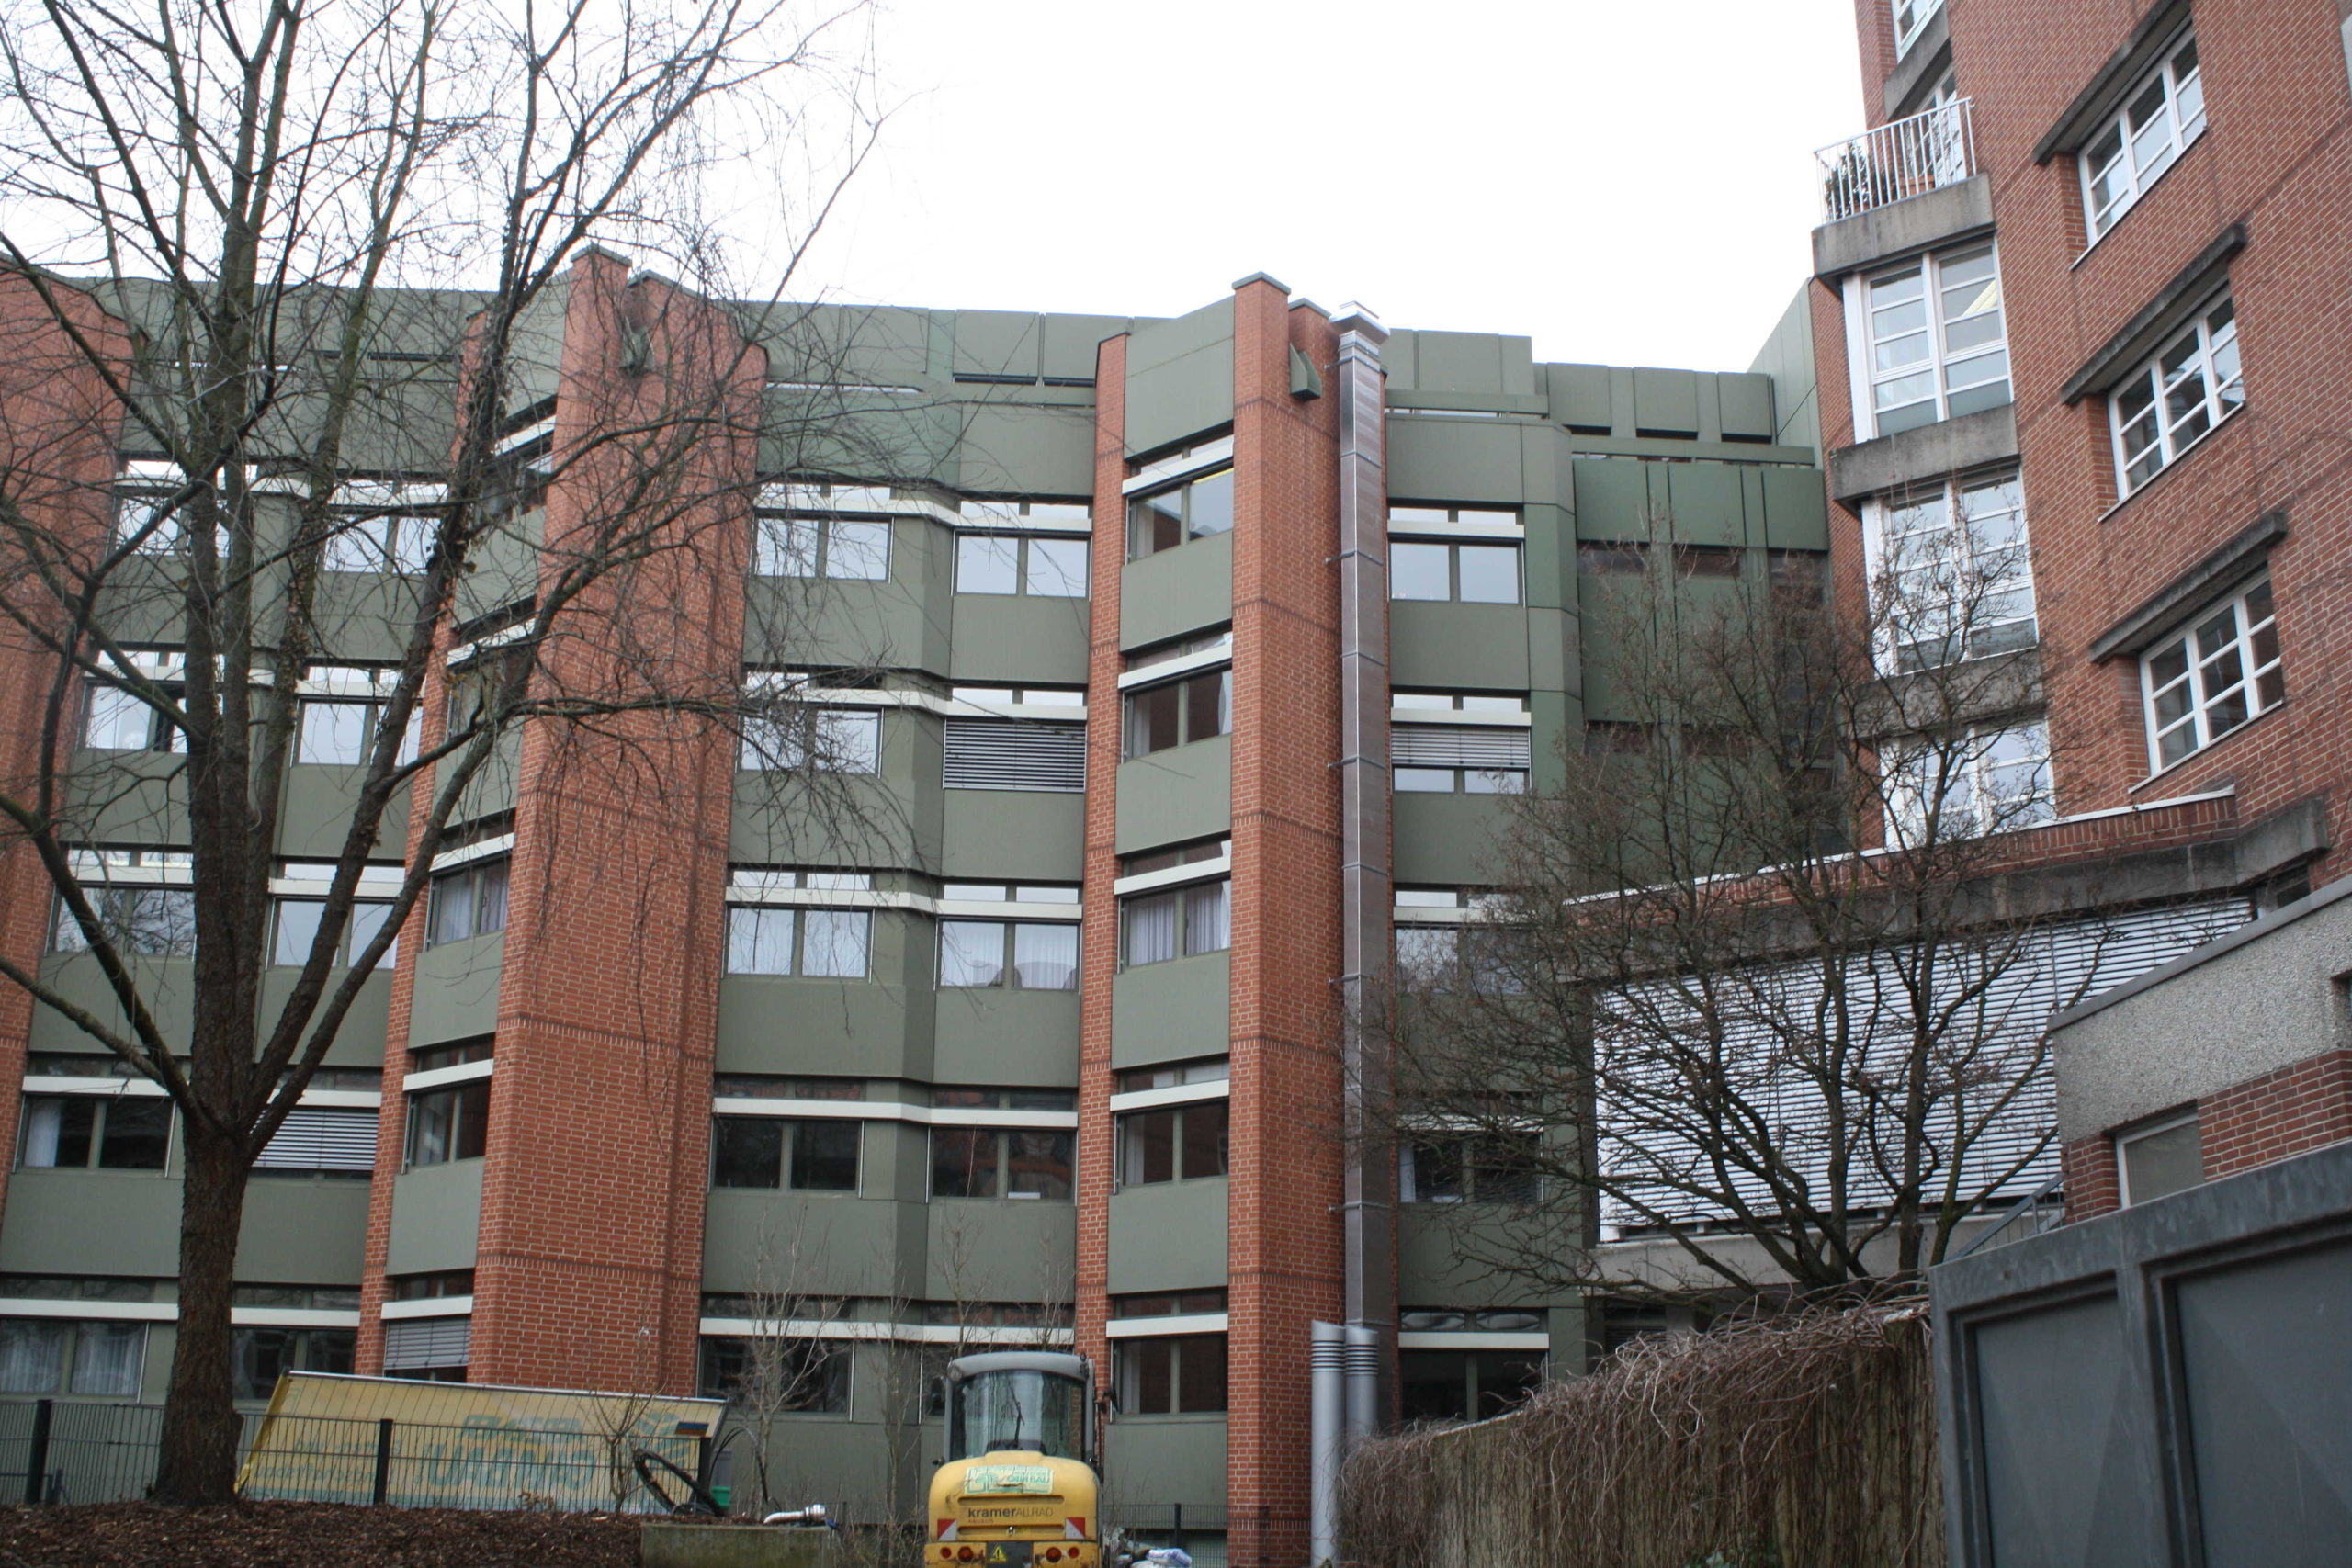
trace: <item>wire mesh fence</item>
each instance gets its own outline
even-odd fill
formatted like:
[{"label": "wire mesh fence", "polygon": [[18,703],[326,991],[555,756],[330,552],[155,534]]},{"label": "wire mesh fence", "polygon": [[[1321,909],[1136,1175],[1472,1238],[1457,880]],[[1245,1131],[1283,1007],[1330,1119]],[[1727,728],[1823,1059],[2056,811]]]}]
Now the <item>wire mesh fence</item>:
[{"label": "wire mesh fence", "polygon": [[[532,1507],[659,1512],[663,1507],[639,1484],[631,1461],[639,1450],[655,1453],[690,1474],[700,1473],[704,1440],[689,1436],[606,1433],[567,1423],[532,1428],[502,1422],[445,1425],[334,1417],[277,1417],[247,1415],[240,1439],[241,1493],[254,1498],[489,1509]],[[137,1499],[153,1488],[160,1454],[163,1411],[160,1405],[0,1400],[0,1502],[93,1503]]]}]

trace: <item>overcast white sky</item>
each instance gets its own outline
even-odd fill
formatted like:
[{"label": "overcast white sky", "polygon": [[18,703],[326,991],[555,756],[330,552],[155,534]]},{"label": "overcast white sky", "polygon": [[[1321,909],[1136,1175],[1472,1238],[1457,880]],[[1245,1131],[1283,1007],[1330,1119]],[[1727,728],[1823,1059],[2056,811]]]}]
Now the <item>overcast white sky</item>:
[{"label": "overcast white sky", "polygon": [[807,272],[834,299],[912,305],[1169,316],[1211,302],[1236,278],[1261,268],[1327,308],[1359,299],[1393,325],[1530,334],[1537,359],[1744,369],[1806,273],[1819,194],[1812,151],[1863,128],[1849,0],[1459,0],[1441,5],[1329,0],[888,0],[878,48],[888,93],[904,106]]}]

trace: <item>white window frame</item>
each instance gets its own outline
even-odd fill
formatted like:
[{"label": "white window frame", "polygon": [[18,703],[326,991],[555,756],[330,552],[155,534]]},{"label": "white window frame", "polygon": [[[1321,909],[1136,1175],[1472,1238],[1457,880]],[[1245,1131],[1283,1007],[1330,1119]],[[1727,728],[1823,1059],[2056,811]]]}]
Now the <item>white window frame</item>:
[{"label": "white window frame", "polygon": [[1894,32],[1896,60],[1900,61],[1905,58],[1928,25],[1943,8],[1943,0],[1891,0],[1890,17]]},{"label": "white window frame", "polygon": [[[2032,646],[2038,634],[2038,601],[2030,552],[2030,528],[2018,466],[2011,464],[1944,478],[1928,486],[1872,498],[1865,506],[1865,566],[1872,606],[1878,668],[1888,675],[1934,668]],[[1897,515],[1932,502],[1941,504],[1943,523],[1895,534]],[[1943,657],[1906,665],[1905,654],[1958,635],[1962,640]],[[1986,547],[1981,541],[1979,525],[2015,519],[2007,542]],[[1909,595],[1902,580],[1916,573],[1932,578],[1917,605],[1888,598]],[[2006,486],[2012,491],[2013,502],[1970,509],[1969,498],[1995,495]],[[2021,593],[2023,614],[1990,615],[1989,607]],[[1932,604],[1926,594],[1947,585],[1950,592]],[[2022,640],[2004,629],[2023,626]],[[1904,636],[1906,623],[1920,635]]]},{"label": "white window frame", "polygon": [[[2141,657],[2141,684],[2152,777],[2197,755],[2284,703],[2283,662],[2278,644],[2275,598],[2267,570],[2224,599],[2212,604],[2145,651]],[[2243,716],[2217,729],[2211,712],[2233,692],[2248,694]],[[2206,653],[2199,634],[2223,613],[2232,615],[2234,626],[2227,642]],[[2209,689],[2208,670],[2226,651],[2236,660],[2239,678],[2216,689]],[[2158,697],[2186,687],[2189,705],[2170,722],[2160,725]],[[2185,730],[2195,743],[2168,761],[2164,753],[2164,736]],[[2159,680],[2156,662],[2177,649],[2184,658],[2180,675]]]},{"label": "white window frame", "polygon": [[[2075,156],[2087,237],[2095,246],[2201,136],[2207,125],[2200,62],[2192,61],[2185,73],[2179,68],[2182,55],[2196,53],[2196,36],[2190,28],[2166,47],[2160,61],[2135,81],[2123,101]],[[2105,209],[2098,206],[2093,189],[2096,180],[2111,173],[2121,177]],[[2134,127],[2133,113],[2154,86],[2159,95],[2147,120]],[[2111,136],[2116,140],[2115,151],[2102,161],[2096,151]],[[2149,142],[2146,161],[2141,159],[2141,145],[2152,133],[2160,133],[2160,141]]]},{"label": "white window frame", "polygon": [[[1997,242],[1984,239],[1915,256],[1869,276],[1854,275],[1847,284],[1847,315],[1853,403],[1859,435],[1867,440],[1885,434],[1876,396],[1880,385],[1927,373],[1933,381],[1932,419],[1902,427],[1918,428],[1951,418],[1953,398],[2005,384],[2014,398],[2014,367],[2007,349],[2006,307]],[[1916,272],[1920,282],[1918,299],[1928,355],[1887,372],[1878,366],[1872,288]],[[1947,341],[1951,320],[1970,320],[1985,312],[1974,311],[1948,320],[1941,306],[1946,289],[1969,286],[1947,284],[1942,277],[1947,265],[1981,253],[1990,256],[1992,311],[2000,317],[2000,331],[1992,340],[1953,352]],[[1954,386],[1954,375],[1983,362],[1998,361],[2001,375]],[[1897,412],[1921,407],[1917,400],[1901,405]]]},{"label": "white window frame", "polygon": [[[2226,288],[2199,309],[2190,321],[2120,382],[2109,397],[2110,435],[2120,500],[2134,494],[2179,460],[2245,405],[2245,396],[2238,327],[2233,294]],[[2126,432],[2139,418],[2127,419],[2123,405],[2127,393],[2144,392],[2150,400],[2143,415],[2154,415],[2153,438],[2135,448]],[[2193,376],[2202,388],[2187,411],[2175,414],[2177,398]],[[2132,468],[2153,454],[2158,461],[2135,480]],[[2183,436],[2182,428],[2199,414],[2205,419],[2202,427]],[[2227,313],[2227,320],[2217,326],[2213,318]]]}]

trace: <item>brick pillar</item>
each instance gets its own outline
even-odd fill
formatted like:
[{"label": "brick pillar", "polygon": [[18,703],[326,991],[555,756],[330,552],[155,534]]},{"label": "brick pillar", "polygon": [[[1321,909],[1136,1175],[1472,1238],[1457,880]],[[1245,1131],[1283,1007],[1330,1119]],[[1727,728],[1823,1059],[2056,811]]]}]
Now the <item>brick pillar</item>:
[{"label": "brick pillar", "polygon": [[1121,752],[1120,621],[1125,526],[1125,399],[1128,339],[1124,334],[1106,341],[1099,350],[1090,644],[1088,760],[1082,899],[1086,913],[1081,945],[1079,1175],[1075,1311],[1078,1348],[1093,1361],[1100,1388],[1109,1391],[1114,1377],[1106,1333],[1109,1201],[1114,1180],[1116,1139],[1108,1104],[1114,1082],[1112,1062],[1113,988],[1118,964],[1115,837],[1117,774]]},{"label": "brick pillar", "polygon": [[[69,550],[94,558],[109,541],[120,412],[97,373],[59,329],[50,309],[22,278],[0,277],[0,465],[9,502]],[[0,617],[0,793],[28,804],[39,799],[41,773],[62,772],[79,738],[82,683],[74,679],[59,693],[57,656],[42,651],[12,618]],[[53,883],[14,824],[0,822],[0,955],[30,972],[40,964],[54,903]],[[0,979],[0,1200],[4,1200],[20,1124],[21,1085],[35,1005],[28,992]],[[60,626],[63,618],[55,596],[21,570],[25,552],[12,544],[1,547],[0,593],[13,613],[38,625]],[[129,358],[121,327],[77,290],[60,289],[58,297],[86,341],[120,367]],[[44,756],[43,737],[57,698],[55,749]]]},{"label": "brick pillar", "polygon": [[1229,1193],[1228,1554],[1236,1565],[1303,1562],[1307,1547],[1309,1323],[1343,1314],[1341,1084],[1333,987],[1340,971],[1341,843],[1339,758],[1338,416],[1331,399],[1292,396],[1290,354],[1296,345],[1330,386],[1336,372],[1337,333],[1317,311],[1291,309],[1283,288],[1260,276],[1238,285],[1235,299],[1235,455],[1231,1169]]},{"label": "brick pillar", "polygon": [[[647,710],[600,722],[594,734],[545,720],[526,730],[519,757],[515,836],[474,1298],[472,1380],[685,1393],[695,1385],[707,1153],[736,748],[724,728],[684,715]],[[554,443],[560,474],[548,497],[541,580],[543,606],[567,559],[616,509],[663,508],[662,553],[598,582],[542,655],[544,684],[585,694],[734,693],[740,683],[744,588],[764,363],[720,312],[655,277],[630,281],[619,258],[592,252],[576,266],[567,310]],[[670,432],[677,477],[646,489],[624,443],[592,451],[600,430]]]}]

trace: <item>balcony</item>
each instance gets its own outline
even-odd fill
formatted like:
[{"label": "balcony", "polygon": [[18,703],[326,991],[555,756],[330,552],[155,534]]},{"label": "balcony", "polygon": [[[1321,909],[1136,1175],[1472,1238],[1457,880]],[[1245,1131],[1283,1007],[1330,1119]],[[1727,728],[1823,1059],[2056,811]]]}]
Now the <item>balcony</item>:
[{"label": "balcony", "polygon": [[1977,172],[1973,138],[1972,99],[1960,99],[1870,130],[1816,152],[1824,183],[1825,223],[1837,223],[1909,198],[1964,183]]}]

